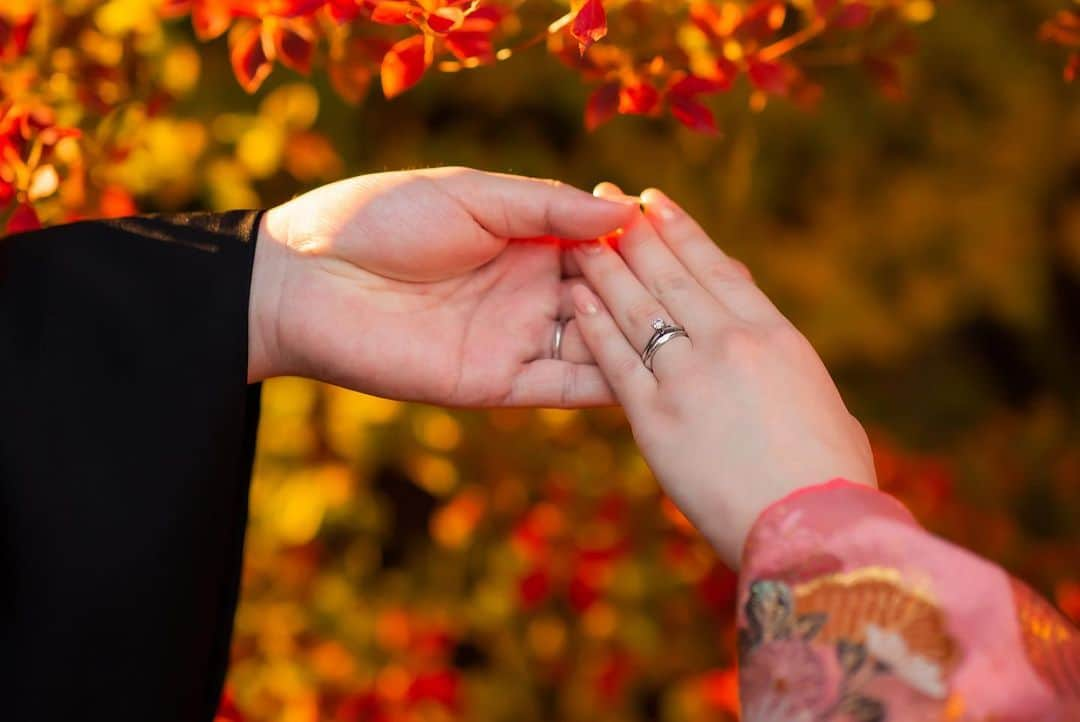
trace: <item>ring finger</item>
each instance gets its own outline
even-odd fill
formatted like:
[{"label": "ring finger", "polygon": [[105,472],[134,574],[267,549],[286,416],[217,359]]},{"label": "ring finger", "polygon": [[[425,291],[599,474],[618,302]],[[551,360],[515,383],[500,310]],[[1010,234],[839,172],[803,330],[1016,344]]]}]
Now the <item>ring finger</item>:
[{"label": "ring finger", "polygon": [[[653,324],[658,318],[666,323],[681,324],[653,295],[649,293],[615,250],[606,243],[601,241],[581,244],[573,252],[585,278],[610,311],[621,331],[640,356],[654,332]],[[654,370],[658,378],[670,371],[676,373],[688,363],[691,349],[690,339],[679,337],[668,342],[654,360]]]}]

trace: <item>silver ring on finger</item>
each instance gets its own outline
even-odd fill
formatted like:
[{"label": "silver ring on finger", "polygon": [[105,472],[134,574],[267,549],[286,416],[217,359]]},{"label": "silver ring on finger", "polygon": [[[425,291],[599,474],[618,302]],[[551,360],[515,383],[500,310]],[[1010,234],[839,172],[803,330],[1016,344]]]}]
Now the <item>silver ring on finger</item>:
[{"label": "silver ring on finger", "polygon": [[658,317],[652,323],[653,333],[642,352],[641,358],[644,365],[651,373],[653,369],[653,359],[658,350],[664,345],[675,338],[684,337],[690,339],[689,335],[683,327],[669,323]]},{"label": "silver ring on finger", "polygon": [[567,322],[567,319],[557,319],[555,325],[554,334],[552,342],[552,358],[555,360],[561,360],[561,348]]}]

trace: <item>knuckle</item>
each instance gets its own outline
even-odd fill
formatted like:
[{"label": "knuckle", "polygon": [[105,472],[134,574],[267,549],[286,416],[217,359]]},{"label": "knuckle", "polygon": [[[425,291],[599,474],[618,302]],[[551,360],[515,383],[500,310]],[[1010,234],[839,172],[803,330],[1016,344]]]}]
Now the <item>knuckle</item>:
[{"label": "knuckle", "polygon": [[785,323],[770,326],[765,329],[766,338],[768,343],[784,353],[792,353],[803,352],[809,348],[809,344],[805,338],[794,326]]},{"label": "knuckle", "polygon": [[736,259],[732,258],[730,261],[740,275],[747,281],[754,284],[754,278],[752,272],[746,264]]},{"label": "knuckle", "polygon": [[621,380],[625,380],[630,378],[638,372],[641,364],[640,360],[635,357],[629,356],[621,358],[613,364],[612,373],[615,378]]},{"label": "knuckle", "polygon": [[563,189],[567,185],[562,181],[557,179],[549,178],[542,178],[537,181],[557,191]]},{"label": "knuckle", "polygon": [[560,391],[560,404],[564,407],[569,406],[576,397],[580,381],[578,375],[578,367],[575,365],[571,365],[564,376],[562,385]]},{"label": "knuckle", "polygon": [[462,166],[447,166],[437,170],[436,176],[448,179],[456,179],[470,176],[476,172],[473,169]]},{"label": "knuckle", "polygon": [[684,274],[677,272],[667,272],[657,276],[652,283],[652,290],[654,295],[662,300],[683,293],[688,290],[690,285],[689,278]]},{"label": "knuckle", "polygon": [[658,304],[650,299],[648,300],[640,300],[632,303],[627,307],[626,314],[627,321],[635,328],[643,324],[642,329],[654,320],[653,319],[665,317]]},{"label": "knuckle", "polygon": [[723,330],[720,340],[721,348],[724,355],[731,361],[739,363],[755,364],[765,349],[764,339],[752,328],[744,326],[737,326]]},{"label": "knuckle", "polygon": [[728,285],[742,283],[746,281],[746,276],[729,257],[711,264],[705,272],[710,282],[721,285]]}]

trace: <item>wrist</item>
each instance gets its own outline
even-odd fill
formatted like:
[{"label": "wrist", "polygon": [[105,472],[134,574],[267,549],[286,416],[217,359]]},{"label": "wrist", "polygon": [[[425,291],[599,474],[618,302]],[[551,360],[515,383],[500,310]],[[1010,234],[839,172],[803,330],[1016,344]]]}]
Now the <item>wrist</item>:
[{"label": "wrist", "polygon": [[284,207],[279,206],[262,213],[257,234],[249,298],[248,333],[248,383],[254,383],[282,373],[280,321],[281,299],[289,253],[288,242],[288,223]]}]

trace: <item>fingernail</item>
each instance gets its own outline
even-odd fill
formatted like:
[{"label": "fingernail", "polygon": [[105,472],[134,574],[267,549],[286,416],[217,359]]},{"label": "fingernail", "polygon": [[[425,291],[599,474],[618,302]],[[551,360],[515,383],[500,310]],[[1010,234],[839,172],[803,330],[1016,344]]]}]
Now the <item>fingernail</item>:
[{"label": "fingernail", "polygon": [[572,286],[571,293],[577,313],[584,315],[595,315],[599,309],[597,300],[593,293],[583,285],[578,285]]},{"label": "fingernail", "polygon": [[666,221],[675,218],[677,214],[677,210],[672,201],[661,192],[659,190],[650,188],[645,191],[641,194],[641,200],[645,207],[647,212],[652,212],[661,219]]},{"label": "fingernail", "polygon": [[602,241],[596,240],[585,241],[576,245],[575,249],[580,251],[585,254],[591,255],[595,255],[600,253],[604,250]]}]

